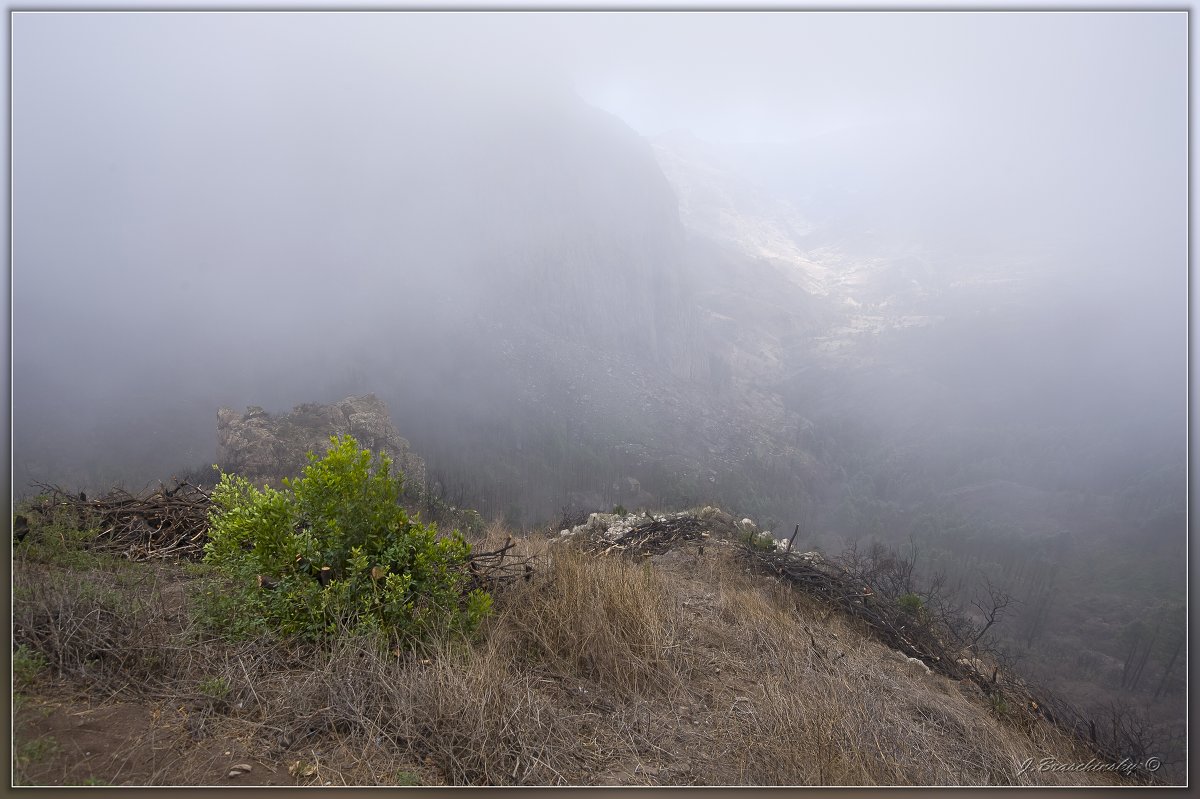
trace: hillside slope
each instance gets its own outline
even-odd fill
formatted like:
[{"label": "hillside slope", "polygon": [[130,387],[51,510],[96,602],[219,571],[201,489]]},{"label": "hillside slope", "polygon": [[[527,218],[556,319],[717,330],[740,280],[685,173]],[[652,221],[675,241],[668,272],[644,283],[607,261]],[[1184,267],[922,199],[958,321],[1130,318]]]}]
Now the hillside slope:
[{"label": "hillside slope", "polygon": [[[748,573],[735,542],[715,536],[693,540],[650,557],[590,554],[576,537],[529,535],[516,543],[537,565],[533,579],[496,595],[496,613],[472,644],[443,642],[413,653],[390,652],[345,639],[326,652],[264,640],[227,643],[201,632],[190,619],[196,592],[213,588],[205,568],[174,563],[136,564],[82,549],[68,553],[32,531],[16,560],[14,630],[17,642],[16,780],[21,784],[329,785],[466,784],[511,785],[944,785],[1117,784],[1119,774],[1021,768],[1027,762],[1085,763],[1091,758],[1045,720],[1021,708],[988,703],[972,685],[932,674],[877,641],[846,617],[772,580]],[[504,541],[507,531],[493,527],[482,548]]]}]

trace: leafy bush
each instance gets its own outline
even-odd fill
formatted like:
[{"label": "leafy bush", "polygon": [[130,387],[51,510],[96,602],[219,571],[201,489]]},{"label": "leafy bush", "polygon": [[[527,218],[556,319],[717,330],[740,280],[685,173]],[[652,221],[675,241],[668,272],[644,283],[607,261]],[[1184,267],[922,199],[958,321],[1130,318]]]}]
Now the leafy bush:
[{"label": "leafy bush", "polygon": [[12,665],[14,685],[19,687],[33,683],[42,671],[49,665],[44,655],[31,649],[22,643],[13,650]]},{"label": "leafy bush", "polygon": [[323,459],[309,453],[309,463],[300,479],[284,481],[284,490],[258,489],[242,476],[223,473],[212,495],[209,538],[204,558],[233,582],[233,592],[209,591],[208,618],[219,618],[233,636],[272,630],[311,638],[342,632],[394,635],[407,641],[446,631],[466,634],[475,629],[491,607],[491,597],[480,590],[465,593],[464,563],[472,550],[459,532],[439,538],[435,524],[424,525],[411,518],[398,503],[403,477],[392,478],[390,459],[383,455],[372,470],[372,452],[359,449],[355,438],[331,438],[332,446]]},{"label": "leafy bush", "polygon": [[922,597],[918,594],[910,592],[900,596],[897,602],[901,609],[913,616],[920,618],[924,614],[925,606]]}]

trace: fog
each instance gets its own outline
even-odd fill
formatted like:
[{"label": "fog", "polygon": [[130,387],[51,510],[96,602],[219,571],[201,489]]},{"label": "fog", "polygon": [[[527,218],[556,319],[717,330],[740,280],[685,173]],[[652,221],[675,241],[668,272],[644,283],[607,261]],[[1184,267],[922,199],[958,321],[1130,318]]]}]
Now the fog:
[{"label": "fog", "polygon": [[[919,379],[875,386],[889,396],[851,399],[873,423],[937,422],[905,404],[932,385],[950,388],[965,426],[1004,416],[1056,429],[1134,431],[1113,458],[1170,457],[1182,469],[1186,347],[1186,17],[1180,14],[534,13],[294,14],[21,13],[13,27],[13,265],[14,490],[21,495],[31,480],[139,482],[214,459],[216,407],[261,404],[272,410],[366,389],[387,397],[404,434],[435,453],[454,449],[436,430],[463,431],[458,413],[486,428],[561,399],[551,363],[594,352],[660,372],[705,402],[713,356],[728,340],[704,326],[706,302],[733,278],[680,215],[681,188],[664,178],[651,144],[680,133],[702,144],[714,164],[790,207],[811,226],[799,249],[837,248],[842,263],[878,262],[916,251],[929,267],[915,300],[900,292],[880,308],[911,300],[942,325],[888,336],[872,357]],[[615,400],[569,419],[610,441],[644,432],[619,429],[628,412]],[[815,341],[824,311],[800,293],[776,301]],[[808,361],[799,345],[770,357],[792,366]],[[496,362],[502,341],[517,349],[517,365]],[[734,382],[759,380],[732,360]],[[977,278],[1009,278],[998,295]],[[659,440],[655,453],[689,448]]]}]

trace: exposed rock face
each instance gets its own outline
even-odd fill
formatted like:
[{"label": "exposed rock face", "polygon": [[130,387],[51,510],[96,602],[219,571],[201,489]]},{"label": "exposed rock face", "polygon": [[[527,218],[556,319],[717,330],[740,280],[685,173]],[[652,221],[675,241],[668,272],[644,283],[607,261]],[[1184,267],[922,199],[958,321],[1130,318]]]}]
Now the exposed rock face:
[{"label": "exposed rock face", "polygon": [[291,413],[273,416],[257,406],[249,406],[243,415],[227,407],[218,410],[218,465],[224,470],[259,479],[275,479],[299,474],[307,464],[307,453],[325,454],[333,435],[353,435],[361,446],[392,458],[394,471],[403,471],[406,486],[412,488],[424,484],[425,468],[424,461],[412,452],[408,441],[401,437],[391,421],[386,405],[374,393],[366,396],[350,397],[329,405],[309,403],[296,406]]}]

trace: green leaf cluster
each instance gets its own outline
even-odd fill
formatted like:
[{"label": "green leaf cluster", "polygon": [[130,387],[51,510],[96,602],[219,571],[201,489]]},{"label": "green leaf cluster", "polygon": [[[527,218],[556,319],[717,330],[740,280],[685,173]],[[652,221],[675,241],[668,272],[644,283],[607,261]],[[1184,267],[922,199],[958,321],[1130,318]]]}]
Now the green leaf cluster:
[{"label": "green leaf cluster", "polygon": [[897,603],[902,610],[911,615],[922,619],[926,610],[923,598],[918,594],[910,592],[899,597]]},{"label": "green leaf cluster", "polygon": [[205,560],[230,579],[232,592],[209,592],[210,615],[236,614],[222,626],[238,635],[269,631],[312,638],[341,633],[382,634],[409,642],[436,634],[473,632],[491,608],[491,598],[485,591],[466,592],[464,565],[472,550],[458,531],[439,537],[435,524],[422,524],[398,504],[403,478],[391,476],[391,460],[384,455],[376,459],[350,436],[332,438],[329,452],[321,459],[310,453],[308,465],[299,479],[285,480],[283,489],[258,488],[241,476],[223,473],[213,492]]}]

